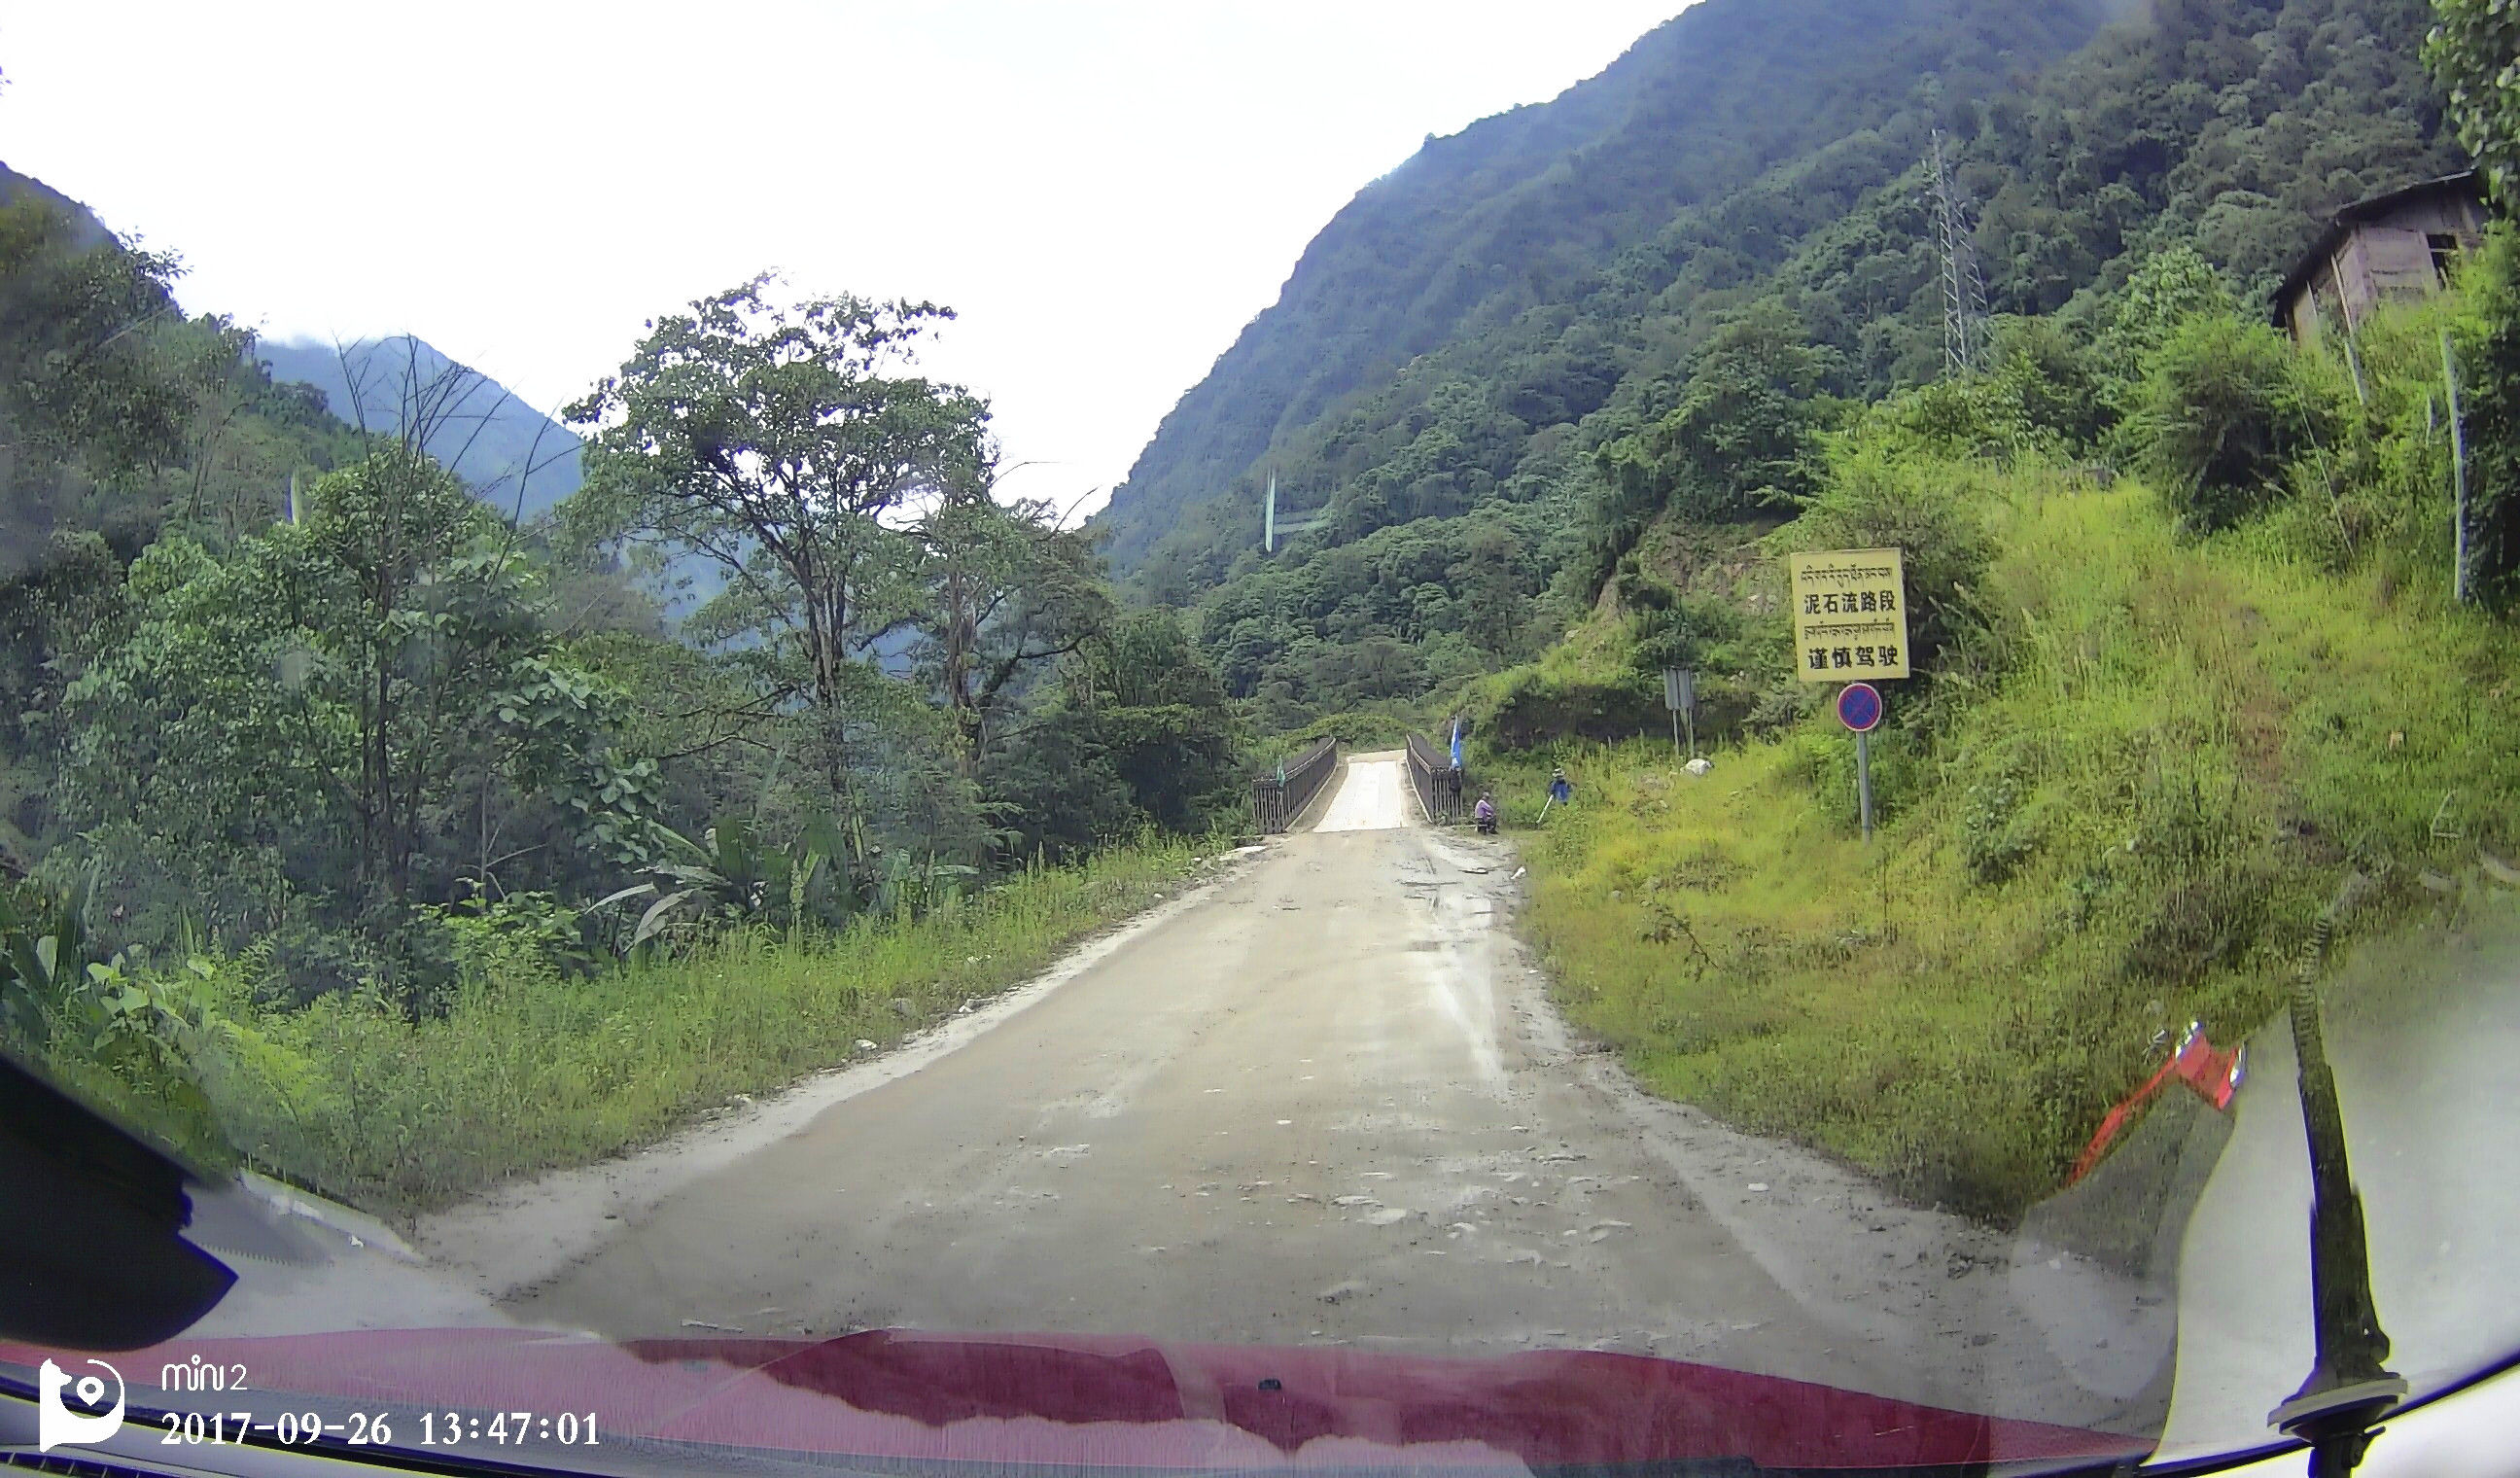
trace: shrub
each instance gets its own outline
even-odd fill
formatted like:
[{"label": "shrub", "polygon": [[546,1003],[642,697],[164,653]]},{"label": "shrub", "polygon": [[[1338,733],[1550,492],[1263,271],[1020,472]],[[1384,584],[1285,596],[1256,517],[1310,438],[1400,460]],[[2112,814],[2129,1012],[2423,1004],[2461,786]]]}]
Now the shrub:
[{"label": "shrub", "polygon": [[588,941],[586,925],[579,911],[562,905],[549,892],[525,892],[491,900],[473,897],[461,904],[444,906],[422,905],[414,912],[441,931],[460,976],[467,983],[499,979],[544,981],[594,970],[598,958]]},{"label": "shrub", "polygon": [[2114,297],[2114,308],[2094,338],[2092,361],[2102,378],[2101,394],[2126,409],[2139,408],[2143,378],[2153,359],[2182,326],[2201,316],[2237,316],[2239,303],[2218,272],[2192,247],[2182,244],[2153,253],[2136,267],[2124,288]]},{"label": "shrub", "polygon": [[1987,496],[1969,470],[1909,461],[1859,436],[1839,445],[1825,488],[1801,518],[1773,537],[1778,551],[1896,547],[1902,550],[1909,601],[1909,640],[1915,667],[1925,669],[1961,632],[1981,626],[1970,592],[1982,583],[1993,551],[1980,508]]},{"label": "shrub", "polygon": [[2074,453],[2092,446],[2109,428],[2113,416],[2101,393],[2103,381],[2093,368],[2093,357],[2052,318],[2006,318],[1998,324],[1994,339],[1995,371],[1989,379],[1992,395],[2029,431],[2028,443]]},{"label": "shrub", "polygon": [[1741,635],[1745,620],[1738,608],[1725,602],[1675,596],[1668,605],[1641,611],[1629,621],[1631,670],[1659,682],[1659,674],[1668,667],[1738,671],[1740,664],[1732,648]]},{"label": "shrub", "polygon": [[2498,225],[2460,283],[2470,297],[2471,314],[2457,335],[2457,348],[2465,393],[2466,439],[2471,462],[2470,572],[2487,589],[2506,601],[2520,582],[2520,242],[2509,225]]},{"label": "shrub", "polygon": [[1525,668],[1509,678],[1497,697],[1493,712],[1478,726],[1490,744],[1508,750],[1528,749],[1569,739],[1616,741],[1660,732],[1667,721],[1660,680],[1630,669],[1609,680],[1555,676]]},{"label": "shrub", "polygon": [[1987,391],[1986,380],[1944,379],[1911,389],[1869,408],[1858,425],[1857,438],[1909,454],[1953,460],[2008,452],[2020,441],[2022,430]]},{"label": "shrub", "polygon": [[1966,788],[1960,806],[1964,861],[1972,880],[1991,887],[2008,880],[2037,853],[2037,831],[2019,815],[2025,781],[2019,774],[2009,769]]},{"label": "shrub", "polygon": [[1982,458],[2004,460],[2027,452],[2064,460],[2085,453],[2108,429],[2112,416],[2087,353],[2052,319],[2004,319],[1997,330],[1994,370],[1984,375],[1944,379],[1905,391],[1865,410],[1851,438],[1905,455],[1956,460]]},{"label": "shrub", "polygon": [[2192,527],[2206,531],[2228,526],[2279,495],[2288,460],[2335,435],[2336,411],[2299,367],[2292,345],[2272,329],[2227,312],[2194,316],[2173,334],[2152,360],[2135,423],[2138,448],[2171,507]]}]

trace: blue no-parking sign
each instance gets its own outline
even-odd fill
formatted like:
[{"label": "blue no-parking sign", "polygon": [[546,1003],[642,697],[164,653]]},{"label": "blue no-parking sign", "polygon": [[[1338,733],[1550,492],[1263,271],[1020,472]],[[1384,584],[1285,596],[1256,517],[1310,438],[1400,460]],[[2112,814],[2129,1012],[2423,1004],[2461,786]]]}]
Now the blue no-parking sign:
[{"label": "blue no-parking sign", "polygon": [[1869,683],[1855,682],[1842,689],[1836,700],[1837,715],[1847,729],[1858,734],[1868,734],[1879,726],[1884,714],[1884,702],[1881,693]]}]

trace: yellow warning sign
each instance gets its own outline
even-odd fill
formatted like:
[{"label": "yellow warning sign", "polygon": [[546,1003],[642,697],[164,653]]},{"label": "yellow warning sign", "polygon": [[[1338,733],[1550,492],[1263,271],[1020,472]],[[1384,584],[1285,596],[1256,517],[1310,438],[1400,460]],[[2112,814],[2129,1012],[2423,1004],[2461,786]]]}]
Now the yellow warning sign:
[{"label": "yellow warning sign", "polygon": [[1902,551],[1894,548],[1793,555],[1788,560],[1797,674],[1805,682],[1852,682],[1909,678],[1911,674]]}]

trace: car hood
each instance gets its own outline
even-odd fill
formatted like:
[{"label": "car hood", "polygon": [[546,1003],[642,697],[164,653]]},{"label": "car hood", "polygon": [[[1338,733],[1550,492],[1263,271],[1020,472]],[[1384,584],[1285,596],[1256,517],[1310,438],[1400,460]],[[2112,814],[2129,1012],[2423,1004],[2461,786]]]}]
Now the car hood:
[{"label": "car hood", "polygon": [[[111,1356],[137,1411],[191,1406],[280,1411],[300,1396],[358,1411],[591,1413],[608,1440],[908,1462],[1074,1465],[1176,1470],[1296,1466],[1552,1469],[1724,1460],[1790,1470],[1936,1468],[1994,1463],[2040,1471],[2140,1459],[2151,1444],[2136,1437],[1954,1411],[1811,1383],[1633,1355],[1569,1350],[1468,1359],[1308,1347],[1206,1346],[1129,1336],[873,1330],[826,1340],[719,1337],[621,1341],[523,1329],[467,1328],[186,1340]],[[160,1395],[196,1368],[241,1370],[249,1394]],[[525,1455],[538,1464],[603,1466],[602,1451],[537,1446]],[[27,1366],[64,1353],[0,1343],[0,1359]]]}]

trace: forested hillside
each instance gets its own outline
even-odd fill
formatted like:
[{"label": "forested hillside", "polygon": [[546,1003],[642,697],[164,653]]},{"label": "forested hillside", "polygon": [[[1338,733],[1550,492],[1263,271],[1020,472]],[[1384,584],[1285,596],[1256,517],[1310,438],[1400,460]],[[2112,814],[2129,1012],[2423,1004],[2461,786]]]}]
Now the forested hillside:
[{"label": "forested hillside", "polygon": [[94,598],[170,523],[233,536],[283,515],[292,473],[319,474],[355,455],[357,442],[309,390],[277,384],[241,357],[248,338],[222,318],[185,319],[166,291],[173,270],[167,257],[122,248],[90,213],[38,182],[8,174],[0,213],[0,873],[20,873],[41,856],[62,826],[54,797],[56,737],[47,724],[68,677],[57,660],[62,647],[103,617]]},{"label": "forested hillside", "polygon": [[[426,452],[448,466],[475,494],[517,517],[541,514],[575,490],[580,480],[578,437],[477,369],[458,363],[425,341],[408,335],[338,345],[307,340],[253,340],[248,356],[292,403],[309,405],[337,428],[390,436],[409,425],[421,428]],[[114,235],[87,207],[47,184],[0,165],[0,204],[22,201],[48,209],[59,218],[59,245],[111,246]],[[149,257],[163,277],[171,272],[172,257]],[[260,410],[236,412],[248,424],[264,419]],[[218,435],[237,432],[234,416],[219,425]],[[288,387],[305,386],[317,392],[310,400]],[[170,297],[151,311],[174,312]],[[256,379],[252,366],[239,369],[245,380]]]},{"label": "forested hillside", "polygon": [[[1260,316],[1167,419],[1102,519],[1118,568],[1153,563],[1153,590],[1204,585],[1257,533],[1254,465],[1267,453],[1288,460],[1289,485],[1310,506],[1379,458],[1356,435],[1406,415],[1434,385],[1417,382],[1411,405],[1356,414],[1358,396],[1393,390],[1395,376],[1418,356],[1552,323],[1547,363],[1514,366],[1481,355],[1481,369],[1500,380],[1496,399],[1532,426],[1578,419],[1598,405],[1628,367],[1618,343],[1576,329],[1567,312],[1609,282],[1655,270],[1641,256],[1683,209],[1713,205],[1774,169],[1842,143],[1874,153],[1872,134],[1894,119],[1926,124],[1944,109],[1944,94],[1985,95],[2084,42],[2110,7],[2101,0],[2025,7],[1965,0],[1707,0],[1648,34],[1603,72],[1546,105],[1523,107],[1440,140],[1364,191],[1324,228],[1294,268],[1278,304]],[[1451,490],[1470,503],[1512,468],[1499,449],[1473,442],[1466,451],[1488,477]],[[1236,524],[1220,547],[1211,503],[1230,500]],[[1198,538],[1168,537],[1193,513],[1204,516]],[[1352,427],[1334,450],[1319,441]]]},{"label": "forested hillside", "polygon": [[67,219],[70,235],[83,245],[104,242],[111,234],[89,208],[41,181],[0,164],[0,205],[24,200],[37,202]]},{"label": "forested hillside", "polygon": [[[2337,205],[2457,165],[2416,56],[2429,12],[2420,0],[2165,0],[2113,24],[2095,9],[1952,3],[1824,9],[1706,0],[1561,100],[1474,126],[1367,190],[1316,241],[1285,291],[1167,421],[1103,517],[1115,560],[1148,598],[1201,606],[1201,640],[1235,687],[1277,724],[1428,690],[1533,652],[1588,604],[1636,535],[1635,499],[1658,504],[1688,471],[1688,426],[1721,425],[1743,442],[1709,454],[1749,480],[1703,493],[1730,515],[1784,504],[1811,489],[1802,438],[1828,425],[1845,403],[1934,380],[1945,361],[1927,159],[1938,128],[1965,197],[1992,313],[2063,313],[2063,332],[2088,330],[2087,303],[2158,246],[2191,244],[2245,296],[2262,292]],[[1272,559],[1258,549],[1259,496],[1274,470],[1286,511],[1328,515]]]}]

